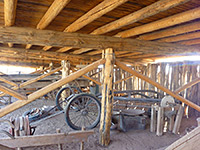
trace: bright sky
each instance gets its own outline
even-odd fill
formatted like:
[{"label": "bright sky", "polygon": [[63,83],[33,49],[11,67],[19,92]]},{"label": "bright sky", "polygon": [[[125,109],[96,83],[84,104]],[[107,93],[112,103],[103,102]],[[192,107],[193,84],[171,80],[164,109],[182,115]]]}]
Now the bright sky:
[{"label": "bright sky", "polygon": [[192,56],[185,56],[173,57],[169,58],[159,59],[155,60],[156,63],[165,62],[175,62],[190,61],[200,61],[200,55],[196,55]]},{"label": "bright sky", "polygon": [[23,67],[18,66],[14,66],[8,65],[10,66],[4,65],[0,65],[0,72],[4,73],[5,74],[20,74],[18,73],[23,74],[27,74],[35,71],[35,68]]}]

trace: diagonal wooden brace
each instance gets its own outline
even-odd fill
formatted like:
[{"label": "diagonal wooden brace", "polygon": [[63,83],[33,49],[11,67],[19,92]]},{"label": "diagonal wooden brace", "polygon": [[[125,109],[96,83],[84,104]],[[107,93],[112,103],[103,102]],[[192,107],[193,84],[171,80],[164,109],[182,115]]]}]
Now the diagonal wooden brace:
[{"label": "diagonal wooden brace", "polygon": [[184,103],[193,108],[197,110],[198,111],[200,111],[200,106],[197,105],[184,98],[180,96],[168,89],[164,87],[158,83],[145,76],[141,74],[136,71],[135,71],[128,67],[124,64],[117,60],[115,61],[117,62],[115,62],[117,66],[118,66],[124,70],[139,78],[140,78],[160,89],[168,94]]}]

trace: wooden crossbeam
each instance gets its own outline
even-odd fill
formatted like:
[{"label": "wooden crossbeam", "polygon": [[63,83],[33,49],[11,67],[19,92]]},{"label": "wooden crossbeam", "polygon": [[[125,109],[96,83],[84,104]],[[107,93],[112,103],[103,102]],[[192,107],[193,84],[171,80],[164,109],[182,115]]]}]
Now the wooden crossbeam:
[{"label": "wooden crossbeam", "polygon": [[181,35],[173,36],[174,37],[169,37],[158,40],[156,41],[161,42],[174,42],[188,40],[193,39],[200,38],[200,30],[199,32],[189,33]]},{"label": "wooden crossbeam", "polygon": [[33,93],[28,96],[28,100],[25,100],[17,101],[1,109],[0,110],[0,117],[1,117],[29,103],[30,103],[40,97],[68,83],[83,75],[92,70],[96,68],[101,64],[105,63],[105,59],[101,59],[93,63],[82,69],[78,70],[78,71],[73,73],[69,75],[65,78],[59,80]]},{"label": "wooden crossbeam", "polygon": [[[5,26],[10,26],[14,25],[15,21],[16,14],[17,0],[4,0],[4,18]],[[14,45],[12,43],[8,43],[8,46],[11,47]]]},{"label": "wooden crossbeam", "polygon": [[171,27],[171,28],[160,31],[158,31],[151,33],[142,35],[137,38],[137,39],[144,40],[153,40],[165,37],[172,36],[176,35],[190,32],[200,30],[200,21],[197,21],[197,22],[185,24],[186,25],[180,25],[175,27]]},{"label": "wooden crossbeam", "polygon": [[190,82],[175,90],[174,93],[177,94],[185,89],[190,87],[200,82],[200,78],[198,78],[194,79],[194,80]]},{"label": "wooden crossbeam", "polygon": [[27,97],[20,94],[15,91],[4,86],[0,85],[0,91],[1,91],[16,98],[22,100],[26,100],[27,98]]},{"label": "wooden crossbeam", "polygon": [[199,106],[184,98],[176,94],[168,89],[164,87],[158,83],[147,77],[128,67],[124,64],[117,60],[115,62],[117,66],[118,66],[124,70],[139,78],[140,78],[145,81],[153,85],[159,89],[160,89],[168,94],[184,103],[193,108],[197,110],[198,111],[200,111],[200,106]]},{"label": "wooden crossbeam", "polygon": [[91,34],[103,34],[109,32],[113,30],[115,30],[127,25],[137,22],[146,18],[154,15],[171,8],[189,1],[190,0],[161,0],[159,1],[154,3],[148,6],[130,14],[117,20],[103,26],[93,31]]},{"label": "wooden crossbeam", "polygon": [[135,76],[129,76],[129,77],[119,80],[113,83],[116,84],[117,84],[123,81],[125,81]]},{"label": "wooden crossbeam", "polygon": [[[12,27],[0,27],[0,42],[15,43],[23,44],[46,45],[65,47],[71,46],[74,47],[84,48],[105,49],[109,47],[120,51],[143,52],[145,53],[166,54],[189,53],[187,52],[199,52],[199,47],[189,46],[178,45],[174,44],[157,42],[149,41],[144,41],[132,39],[115,37],[104,36],[73,33],[69,33],[53,31],[45,30],[40,30],[28,28]],[[83,57],[85,56],[80,56]]]},{"label": "wooden crossbeam", "polygon": [[31,136],[25,136],[15,137],[15,139],[8,138],[0,139],[0,144],[11,148],[24,147],[40,146],[47,145],[61,144],[68,143],[86,141],[88,137],[89,136],[95,133],[94,132],[93,130],[89,130],[87,131],[75,131],[67,133],[48,134],[37,135]]},{"label": "wooden crossbeam", "polygon": [[17,84],[7,79],[0,77],[0,81],[1,81],[13,86],[19,86]]},{"label": "wooden crossbeam", "polygon": [[32,74],[39,74],[44,72],[52,68],[50,67],[46,67],[45,69],[41,70],[37,70],[33,72],[29,73]]},{"label": "wooden crossbeam", "polygon": [[[110,23],[95,30],[91,33],[97,35],[106,33],[110,31],[118,29],[122,27],[136,22],[143,19],[159,13],[168,9],[174,7],[183,3],[187,2],[189,0],[161,0],[159,1],[139,10],[128,15]],[[92,49],[79,49],[81,50],[77,50],[72,54],[80,54],[88,51]]]},{"label": "wooden crossbeam", "polygon": [[[63,9],[71,0],[54,0],[53,2],[42,18],[39,22],[36,28],[39,29],[43,29],[47,27],[52,21]],[[27,44],[29,45],[26,45],[26,49],[30,49],[32,45],[31,44]]]},{"label": "wooden crossbeam", "polygon": [[190,21],[195,19],[200,18],[199,13],[200,15],[200,7],[197,7],[197,8],[187,11],[181,13],[168,17],[162,19],[151,23],[140,26],[127,30],[120,32],[115,36],[119,37],[129,37],[145,33],[157,30],[168,27],[179,24]]},{"label": "wooden crossbeam", "polygon": [[[108,12],[112,10],[118,6],[124,3],[129,0],[105,0],[98,5],[89,11],[74,22],[65,29],[64,32],[73,32],[77,31],[93,21],[98,18],[99,18]],[[65,48],[66,51],[70,49],[71,49],[71,47],[69,48]],[[46,50],[47,50],[47,47],[43,48]],[[63,48],[62,47],[62,52],[64,52]],[[48,47],[48,49],[50,48],[52,47]],[[61,51],[60,49],[58,52]]]}]

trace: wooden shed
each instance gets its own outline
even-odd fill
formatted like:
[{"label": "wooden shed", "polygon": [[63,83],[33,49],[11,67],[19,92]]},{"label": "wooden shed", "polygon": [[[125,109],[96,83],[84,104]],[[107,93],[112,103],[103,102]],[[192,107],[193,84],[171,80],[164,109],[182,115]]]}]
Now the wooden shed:
[{"label": "wooden shed", "polygon": [[[33,74],[41,73],[42,75],[22,83],[16,83],[12,79],[4,78],[3,73],[0,78],[1,84],[0,86],[1,96],[7,94],[19,99],[11,104],[6,106],[0,110],[0,118],[12,112],[50,92],[65,85],[70,82],[80,77],[84,77],[102,87],[101,110],[101,115],[99,131],[100,136],[99,141],[101,145],[109,145],[110,141],[110,130],[113,105],[113,91],[134,90],[153,90],[159,92],[164,95],[169,95],[173,97],[184,106],[186,115],[199,117],[200,113],[200,95],[198,91],[200,90],[200,15],[200,0],[92,0],[0,0],[0,64],[34,67],[36,70]],[[62,70],[62,78],[54,80],[49,84],[42,87],[26,95],[17,90],[53,74]],[[180,58],[190,58],[194,59],[189,61],[176,61]],[[175,62],[163,62],[159,60],[169,58]],[[4,85],[6,82],[9,86]]]}]

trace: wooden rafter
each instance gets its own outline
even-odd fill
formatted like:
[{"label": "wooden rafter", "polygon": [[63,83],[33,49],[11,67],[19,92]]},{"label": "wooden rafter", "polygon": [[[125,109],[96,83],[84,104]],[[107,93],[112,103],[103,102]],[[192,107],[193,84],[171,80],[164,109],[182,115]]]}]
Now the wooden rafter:
[{"label": "wooden rafter", "polygon": [[[54,0],[54,1],[46,12],[42,18],[39,22],[36,28],[39,29],[43,29],[47,27],[52,21],[62,10],[71,0]],[[27,44],[29,45],[26,45],[26,49],[30,49],[32,45],[31,44]]]},{"label": "wooden rafter", "polygon": [[200,18],[200,7],[187,11],[171,16],[154,22],[140,26],[124,31],[118,33],[116,36],[121,37],[129,37],[145,33],[157,30],[168,27],[179,24],[189,21],[199,18]]},{"label": "wooden rafter", "polygon": [[[15,22],[16,13],[17,1],[18,0],[4,0],[4,18],[5,26],[13,26]],[[12,43],[8,43],[8,46],[11,47],[14,45]]]},{"label": "wooden rafter", "polygon": [[144,40],[153,40],[166,37],[172,36],[185,33],[195,31],[200,30],[200,21],[198,21],[196,22],[183,25],[180,25],[176,27],[174,27],[160,31],[155,32],[139,36],[137,39]]},{"label": "wooden rafter", "polygon": [[158,40],[156,41],[161,42],[175,42],[187,40],[193,39],[200,38],[200,30],[199,32],[189,33],[181,35],[173,36],[174,37],[169,37]]},{"label": "wooden rafter", "polygon": [[[132,39],[125,38],[111,37],[107,36],[93,35],[84,34],[70,33],[52,31],[44,30],[39,30],[27,28],[13,27],[0,27],[0,34],[3,36],[0,36],[0,42],[5,43],[5,42],[25,44],[43,45],[43,46],[47,45],[65,47],[69,46],[76,47],[84,48],[88,47],[96,49],[105,49],[109,47],[120,51],[124,51],[139,52],[155,54],[173,54],[182,53],[199,52],[199,47],[189,46],[185,46],[174,44],[157,42],[149,41],[144,41]],[[79,55],[81,57],[85,57],[87,56],[83,56]],[[28,34],[31,33],[33,34]]]},{"label": "wooden rafter", "polygon": [[114,30],[118,29],[122,27],[136,22],[146,18],[154,15],[171,8],[189,1],[190,0],[161,0],[159,1],[154,3],[148,6],[130,14],[117,20],[103,26],[93,31],[91,34],[103,34],[111,31]]},{"label": "wooden rafter", "polygon": [[[110,23],[95,30],[91,33],[97,35],[106,33],[110,31],[115,30],[122,27],[136,22],[151,16],[157,14],[170,8],[174,7],[183,3],[187,2],[189,0],[161,0],[157,2],[144,8],[130,14],[117,20]],[[81,49],[76,51],[72,54],[80,54],[88,51],[92,49]]]},{"label": "wooden rafter", "polygon": [[187,41],[176,42],[177,44],[188,45],[195,45],[200,44],[200,38],[196,39]]},{"label": "wooden rafter", "polygon": [[[83,27],[90,23],[96,19],[101,17],[103,15],[112,10],[118,6],[124,3],[129,0],[104,0],[104,1],[89,11],[78,19],[73,23],[67,27],[64,31],[65,32],[73,32],[77,31]],[[44,47],[44,50],[46,50],[52,47]],[[66,51],[72,48],[65,48],[65,52]],[[57,52],[64,52],[63,48],[62,51],[60,50]]]}]

